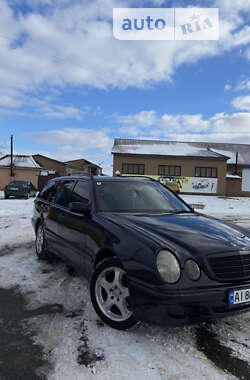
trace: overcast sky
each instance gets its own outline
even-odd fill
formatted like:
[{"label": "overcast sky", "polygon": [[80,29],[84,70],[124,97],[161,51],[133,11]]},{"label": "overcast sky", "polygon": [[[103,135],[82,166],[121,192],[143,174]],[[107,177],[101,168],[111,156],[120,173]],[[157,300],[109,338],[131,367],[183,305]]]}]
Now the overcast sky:
[{"label": "overcast sky", "polygon": [[[61,160],[67,160],[83,157],[103,165],[106,173],[111,171],[112,158],[110,152],[115,137],[160,139],[186,141],[202,141],[250,143],[250,0],[184,1],[173,1],[155,0],[151,1],[77,0],[0,0],[0,144],[5,151],[9,149],[9,137],[12,132],[15,137],[15,151],[19,153],[42,153]],[[112,36],[112,7],[184,7],[188,6],[219,7],[220,15],[220,41],[119,41]]]}]

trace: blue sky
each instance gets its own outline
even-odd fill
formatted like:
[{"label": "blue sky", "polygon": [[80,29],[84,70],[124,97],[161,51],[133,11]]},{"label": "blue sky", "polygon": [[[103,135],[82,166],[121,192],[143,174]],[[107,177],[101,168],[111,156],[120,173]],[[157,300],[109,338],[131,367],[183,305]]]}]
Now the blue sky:
[{"label": "blue sky", "polygon": [[[10,133],[15,135],[15,151],[19,153],[42,153],[61,160],[66,160],[84,157],[102,165],[107,173],[111,172],[112,158],[110,153],[114,137],[162,139],[184,141],[201,141],[250,143],[250,0],[180,1],[176,2],[160,0],[149,1],[113,0],[74,1],[64,0],[1,0],[0,7],[0,151],[8,151]],[[112,11],[114,7],[136,7],[182,7],[186,6],[219,7],[220,15],[220,41],[121,41],[114,39],[112,32]]]}]

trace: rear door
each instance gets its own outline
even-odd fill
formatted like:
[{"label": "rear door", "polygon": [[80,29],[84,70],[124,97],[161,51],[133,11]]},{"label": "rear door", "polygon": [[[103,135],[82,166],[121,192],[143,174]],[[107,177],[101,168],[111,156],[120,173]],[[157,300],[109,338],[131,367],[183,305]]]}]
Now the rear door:
[{"label": "rear door", "polygon": [[68,235],[68,231],[65,225],[65,217],[67,214],[68,208],[69,202],[70,204],[72,190],[75,185],[75,180],[68,180],[58,180],[55,190],[50,198],[50,202],[47,222],[48,228],[52,231],[53,235],[53,247],[56,252],[59,256],[67,257],[68,253],[67,254],[68,248],[66,244],[67,238],[64,234]]},{"label": "rear door", "polygon": [[49,247],[49,249],[54,250],[54,245],[56,244],[57,228],[57,224],[55,218],[53,217],[54,213],[53,207],[51,204],[56,193],[56,181],[51,181],[45,186],[36,199],[35,203],[37,210],[40,214],[44,224],[45,231],[46,237]]},{"label": "rear door", "polygon": [[72,190],[71,196],[68,203],[60,212],[60,216],[58,226],[61,243],[63,246],[62,250],[63,250],[65,258],[79,268],[80,267],[88,276],[91,266],[91,256],[86,251],[86,236],[89,226],[90,214],[78,214],[69,210],[69,203],[72,202],[90,203],[90,197],[89,180],[78,180]]}]

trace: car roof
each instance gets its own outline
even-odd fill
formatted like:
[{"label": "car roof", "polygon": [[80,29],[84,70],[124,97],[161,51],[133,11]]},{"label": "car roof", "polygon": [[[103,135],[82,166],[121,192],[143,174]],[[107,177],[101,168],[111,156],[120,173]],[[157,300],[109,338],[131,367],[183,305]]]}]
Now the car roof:
[{"label": "car roof", "polygon": [[106,181],[133,181],[146,182],[151,181],[156,182],[156,181],[148,177],[125,176],[63,176],[61,177],[57,177],[49,180],[48,183],[50,183],[54,181],[76,180],[99,181],[105,182]]}]

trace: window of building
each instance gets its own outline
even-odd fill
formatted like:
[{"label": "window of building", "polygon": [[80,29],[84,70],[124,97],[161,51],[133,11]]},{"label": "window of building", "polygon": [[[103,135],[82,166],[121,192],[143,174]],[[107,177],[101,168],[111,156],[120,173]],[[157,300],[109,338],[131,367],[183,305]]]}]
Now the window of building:
[{"label": "window of building", "polygon": [[163,165],[159,165],[158,170],[158,174],[161,176],[181,176],[181,166]]},{"label": "window of building", "polygon": [[123,164],[122,165],[122,174],[133,174],[144,175],[145,167],[145,165],[143,164],[131,164],[125,163]]},{"label": "window of building", "polygon": [[196,167],[195,170],[195,176],[198,177],[204,177],[213,178],[217,178],[217,168],[211,167]]}]

